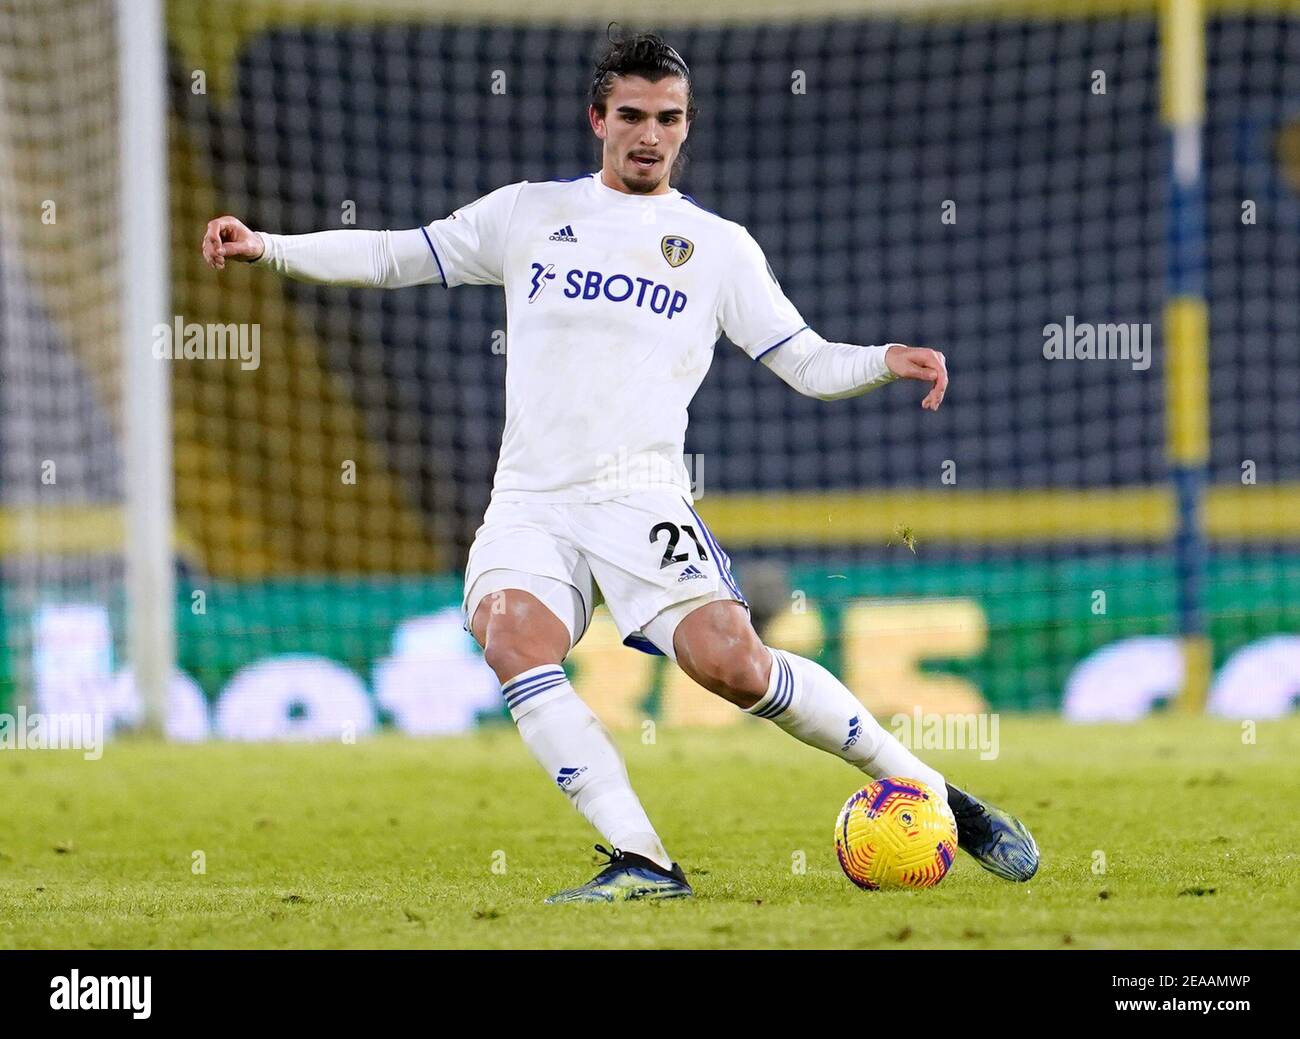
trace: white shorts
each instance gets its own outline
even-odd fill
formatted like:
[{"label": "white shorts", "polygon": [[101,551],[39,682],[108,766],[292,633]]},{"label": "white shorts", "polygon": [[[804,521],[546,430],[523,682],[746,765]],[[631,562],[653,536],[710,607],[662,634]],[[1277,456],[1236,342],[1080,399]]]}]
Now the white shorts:
[{"label": "white shorts", "polygon": [[601,502],[552,504],[492,500],[471,546],[466,571],[462,607],[466,631],[483,596],[505,588],[522,588],[533,593],[564,623],[570,634],[570,650],[580,640],[590,623],[594,607],[606,603],[626,646],[675,659],[671,639],[678,623],[693,610],[714,600],[733,600],[749,607],[730,569],[730,561],[685,496],[669,491],[645,490]]}]

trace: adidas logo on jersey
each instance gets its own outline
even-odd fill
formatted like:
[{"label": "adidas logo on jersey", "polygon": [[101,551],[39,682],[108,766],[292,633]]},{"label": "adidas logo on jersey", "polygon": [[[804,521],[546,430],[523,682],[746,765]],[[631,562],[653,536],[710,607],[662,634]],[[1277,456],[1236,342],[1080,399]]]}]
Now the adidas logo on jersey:
[{"label": "adidas logo on jersey", "polygon": [[549,236],[549,241],[561,241],[565,242],[576,243],[577,239],[570,224],[565,226]]},{"label": "adidas logo on jersey", "polygon": [[677,579],[677,583],[681,583],[687,580],[698,578],[705,578],[708,576],[693,565],[689,565]]}]

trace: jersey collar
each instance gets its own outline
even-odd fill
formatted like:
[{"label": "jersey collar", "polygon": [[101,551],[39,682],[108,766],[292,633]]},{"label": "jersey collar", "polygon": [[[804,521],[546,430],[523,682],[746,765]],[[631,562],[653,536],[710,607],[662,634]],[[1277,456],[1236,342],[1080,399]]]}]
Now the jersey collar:
[{"label": "jersey collar", "polygon": [[634,203],[649,202],[656,204],[662,203],[682,198],[681,192],[671,187],[669,192],[655,195],[639,195],[619,191],[604,184],[601,178],[599,169],[590,175],[596,193],[603,198],[608,198],[612,201],[621,200]]}]

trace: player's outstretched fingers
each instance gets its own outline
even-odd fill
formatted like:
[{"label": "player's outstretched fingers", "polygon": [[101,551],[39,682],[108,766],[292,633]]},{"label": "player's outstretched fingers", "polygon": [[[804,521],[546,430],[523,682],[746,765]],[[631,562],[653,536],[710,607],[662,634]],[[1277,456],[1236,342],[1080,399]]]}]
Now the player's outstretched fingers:
[{"label": "player's outstretched fingers", "polygon": [[922,407],[931,410],[937,410],[943,401],[948,384],[948,377],[946,369],[946,361],[942,352],[930,350],[924,362],[929,375],[933,382],[931,390],[922,401]]},{"label": "player's outstretched fingers", "polygon": [[929,410],[937,410],[944,398],[948,383],[945,358],[941,352],[926,348],[907,347],[900,344],[892,344],[886,354],[886,363],[890,370],[902,378],[930,382],[932,387],[922,401],[921,406]]}]

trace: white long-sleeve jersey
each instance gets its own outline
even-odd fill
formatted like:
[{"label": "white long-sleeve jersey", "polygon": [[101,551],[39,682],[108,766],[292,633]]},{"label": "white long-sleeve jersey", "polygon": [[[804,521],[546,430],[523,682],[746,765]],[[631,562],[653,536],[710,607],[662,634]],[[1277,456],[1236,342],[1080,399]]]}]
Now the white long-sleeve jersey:
[{"label": "white long-sleeve jersey", "polygon": [[778,285],[757,243],[743,227],[709,212],[676,190],[647,197],[609,189],[595,173],[575,180],[509,184],[425,227],[399,231],[330,231],[291,236],[261,233],[266,251],[257,263],[303,281],[392,288],[432,283],[501,285],[507,297],[506,422],[492,498],[566,503],[607,500],[634,490],[660,488],[691,495],[683,458],[687,409],[709,368],[715,343],[722,334],[802,393],[828,400],[855,395],[894,379],[884,361],[888,346],[865,347],[827,342],[810,329]]}]

